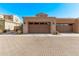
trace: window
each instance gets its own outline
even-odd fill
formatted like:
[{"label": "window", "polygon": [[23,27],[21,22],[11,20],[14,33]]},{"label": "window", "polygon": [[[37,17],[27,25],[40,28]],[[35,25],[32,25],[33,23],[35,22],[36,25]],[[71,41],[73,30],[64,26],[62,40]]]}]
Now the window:
[{"label": "window", "polygon": [[25,21],[24,24],[26,24]]},{"label": "window", "polygon": [[39,22],[35,22],[34,24],[39,24]]},{"label": "window", "polygon": [[33,22],[29,22],[29,24],[33,24]]},{"label": "window", "polygon": [[40,24],[44,24],[44,22],[40,22]]},{"label": "window", "polygon": [[73,24],[68,24],[71,26]]},{"label": "window", "polygon": [[5,15],[4,18],[7,19],[13,19],[13,16]]}]

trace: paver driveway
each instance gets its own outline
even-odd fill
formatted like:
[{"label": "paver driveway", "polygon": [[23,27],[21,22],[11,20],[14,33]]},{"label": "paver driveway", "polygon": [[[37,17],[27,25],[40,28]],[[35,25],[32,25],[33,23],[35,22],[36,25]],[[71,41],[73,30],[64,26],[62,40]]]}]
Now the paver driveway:
[{"label": "paver driveway", "polygon": [[79,55],[79,34],[78,34],[74,36],[74,34],[69,36],[70,35],[58,35],[44,34],[39,35],[41,34],[33,34],[35,35],[31,34],[26,34],[28,35],[0,35],[0,55],[7,55],[5,56],[10,55],[8,56],[12,55],[16,56],[20,55],[24,56],[28,55],[30,56],[33,55],[44,56],[48,55],[46,56],[50,56],[57,55],[55,56],[60,55]]}]

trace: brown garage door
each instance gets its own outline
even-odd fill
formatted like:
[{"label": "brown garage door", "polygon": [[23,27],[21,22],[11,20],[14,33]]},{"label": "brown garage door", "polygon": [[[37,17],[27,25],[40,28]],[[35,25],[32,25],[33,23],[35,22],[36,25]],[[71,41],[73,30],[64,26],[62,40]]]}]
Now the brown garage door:
[{"label": "brown garage door", "polygon": [[29,33],[50,33],[50,28],[49,24],[45,23],[29,23]]},{"label": "brown garage door", "polygon": [[71,24],[58,24],[56,28],[58,32],[63,33],[68,33],[73,32],[73,25]]}]

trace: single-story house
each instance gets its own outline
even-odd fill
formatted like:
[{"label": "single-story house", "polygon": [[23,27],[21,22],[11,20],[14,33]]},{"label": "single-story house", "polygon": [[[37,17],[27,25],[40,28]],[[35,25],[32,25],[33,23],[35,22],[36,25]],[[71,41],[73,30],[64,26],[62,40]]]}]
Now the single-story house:
[{"label": "single-story house", "polygon": [[61,33],[79,33],[79,19],[77,18],[63,18],[49,17],[47,14],[41,13],[37,14],[36,16],[30,17],[27,16],[22,18],[24,19],[23,22],[23,33],[52,33],[56,31],[60,32]]}]

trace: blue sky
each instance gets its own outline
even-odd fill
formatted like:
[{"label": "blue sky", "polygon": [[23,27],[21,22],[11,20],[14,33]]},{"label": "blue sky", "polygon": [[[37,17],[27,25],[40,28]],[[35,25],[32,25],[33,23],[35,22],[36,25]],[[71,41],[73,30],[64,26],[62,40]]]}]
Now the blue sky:
[{"label": "blue sky", "polygon": [[14,14],[20,16],[18,17],[27,16],[34,16],[38,13],[43,12],[49,15],[50,16],[52,16],[62,18],[79,18],[79,4],[69,3],[70,4],[66,3],[3,3],[5,4],[1,3],[0,4],[0,14]]}]

